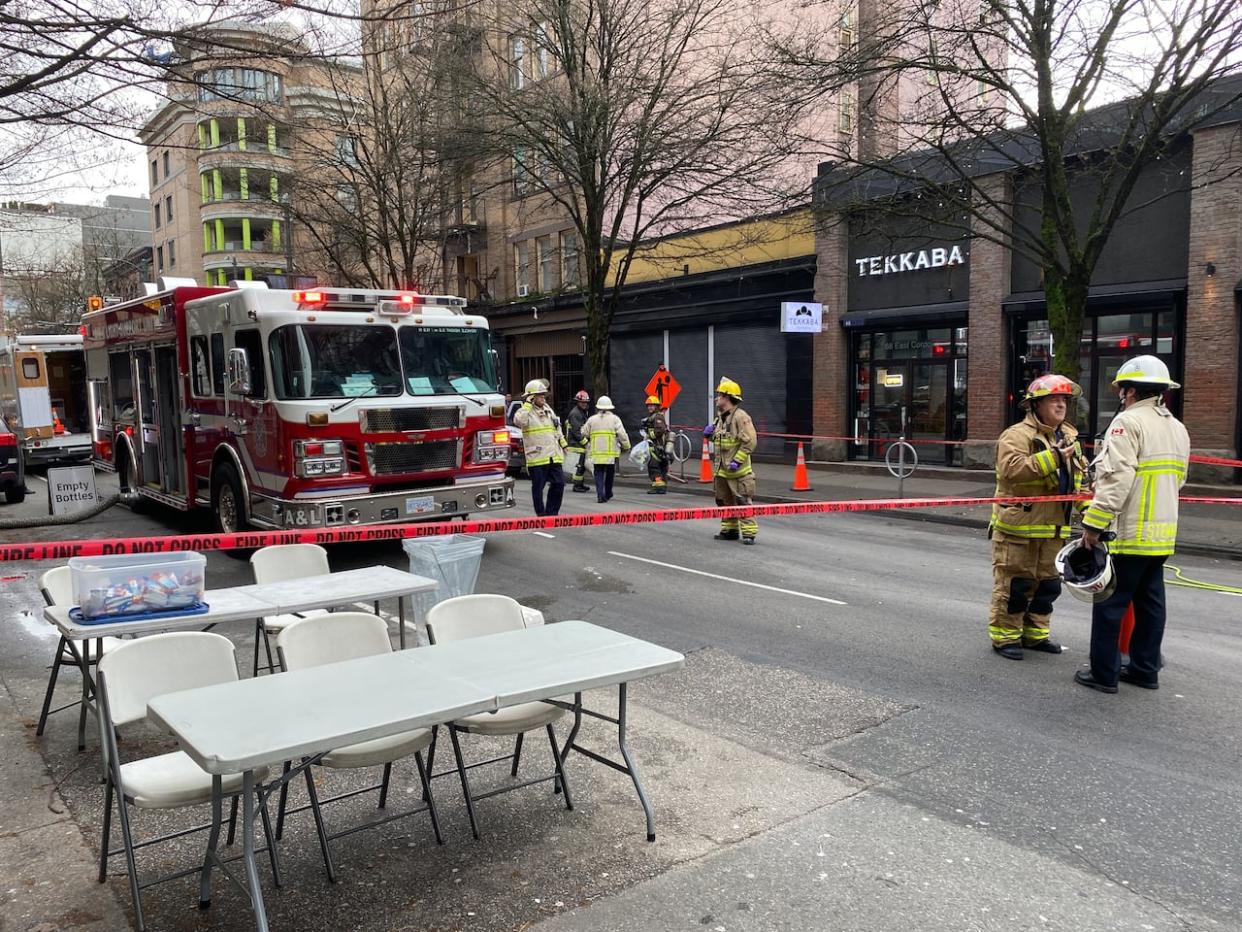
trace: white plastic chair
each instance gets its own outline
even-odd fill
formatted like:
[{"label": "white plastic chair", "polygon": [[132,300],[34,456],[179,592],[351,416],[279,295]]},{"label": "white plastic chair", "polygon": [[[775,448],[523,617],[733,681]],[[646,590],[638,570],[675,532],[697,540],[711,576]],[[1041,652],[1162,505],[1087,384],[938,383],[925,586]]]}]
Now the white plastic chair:
[{"label": "white plastic chair", "polygon": [[[80,697],[74,701],[53,709],[51,704],[61,667],[66,665],[81,670],[95,666],[105,650],[110,650],[125,642],[115,637],[84,639],[79,643],[62,635],[57,646],[35,735],[43,736],[48,716],[75,706],[79,706],[78,750],[85,748],[86,719],[93,694],[93,683],[89,674],[84,675]],[[67,565],[46,571],[40,578],[40,588],[47,605],[72,606],[75,602],[72,589],[71,572]],[[92,639],[95,646],[94,657],[91,652]]]},{"label": "white plastic chair", "polygon": [[[270,545],[256,551],[249,557],[256,584],[274,583],[331,573],[326,551],[322,546],[315,544]],[[268,617],[256,623],[253,675],[257,676],[260,670],[273,671],[278,669],[273,656],[269,635],[279,633],[293,623],[303,618],[328,614],[327,610],[314,610],[301,613],[291,613]],[[260,668],[259,659],[260,639],[266,652],[267,665]]]},{"label": "white plastic chair", "polygon": [[[444,844],[422,752],[431,744],[432,732],[422,728],[335,749],[324,755],[316,764],[329,769],[346,770],[383,765],[383,776],[379,784],[319,801],[309,765],[303,767],[310,803],[292,812],[310,808],[314,817],[329,880],[336,881],[329,844],[331,839],[424,811],[428,812],[437,844]],[[347,660],[389,653],[392,649],[386,622],[375,615],[362,612],[339,612],[329,615],[295,620],[277,635],[277,648],[283,669],[291,671]],[[333,834],[327,832],[320,809],[323,804],[379,789],[378,809],[385,809],[393,763],[409,756],[414,757],[427,805],[399,813]],[[277,820],[277,838],[282,837],[288,782],[282,789]]]},{"label": "white plastic chair", "polygon": [[[208,828],[219,829],[213,823],[137,843],[133,842],[128,808],[159,810],[179,809],[212,802],[214,778],[181,750],[122,763],[118,751],[116,728],[147,719],[147,703],[154,697],[171,692],[236,681],[238,677],[233,643],[223,636],[205,632],[171,632],[127,641],[106,654],[98,663],[96,688],[106,786],[99,873],[101,884],[107,879],[113,795],[117,796],[117,808],[138,930],[145,929],[139,892],[145,887],[202,871],[201,863],[190,869],[140,884],[134,857],[136,849]],[[238,797],[244,787],[242,774],[220,777],[223,796],[233,798],[228,843],[232,843]],[[280,885],[279,865],[265,805],[259,807],[276,884]],[[261,782],[267,778],[266,768],[255,771],[255,781]],[[209,846],[215,848],[214,832]]]},{"label": "white plastic chair", "polygon": [[[474,837],[479,838],[474,806],[476,800],[551,780],[558,791],[563,791],[567,810],[573,807],[553,726],[565,713],[564,708],[541,701],[534,701],[465,717],[446,725],[452,742]],[[507,596],[492,594],[473,594],[448,599],[434,605],[427,614],[426,625],[431,644],[441,644],[527,628],[526,616],[521,605]],[[554,761],[554,772],[550,775],[475,796],[470,789],[467,772],[478,767],[511,760],[510,777],[517,777],[525,733],[540,729],[546,730]],[[495,736],[517,736],[513,754],[476,763],[467,766],[460,748],[459,733]],[[429,758],[434,765],[434,739]],[[433,728],[433,739],[439,730]]]}]

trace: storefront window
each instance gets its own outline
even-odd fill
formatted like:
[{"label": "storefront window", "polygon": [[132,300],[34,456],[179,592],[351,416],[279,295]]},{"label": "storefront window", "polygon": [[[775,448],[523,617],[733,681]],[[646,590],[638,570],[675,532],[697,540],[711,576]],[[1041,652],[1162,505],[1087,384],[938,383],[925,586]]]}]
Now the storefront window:
[{"label": "storefront window", "polygon": [[908,330],[874,334],[874,351],[876,359],[897,358],[911,358],[946,357],[951,354],[952,348],[953,331],[948,327],[928,330]]}]

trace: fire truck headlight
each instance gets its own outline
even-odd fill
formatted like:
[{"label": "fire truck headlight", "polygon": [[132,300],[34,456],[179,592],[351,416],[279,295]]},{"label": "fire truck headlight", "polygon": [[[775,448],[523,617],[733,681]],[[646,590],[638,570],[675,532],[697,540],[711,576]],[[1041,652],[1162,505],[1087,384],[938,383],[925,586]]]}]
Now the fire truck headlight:
[{"label": "fire truck headlight", "polygon": [[473,457],[473,463],[478,464],[507,462],[509,455],[510,432],[506,430],[495,430],[493,431],[481,431],[476,434]]}]

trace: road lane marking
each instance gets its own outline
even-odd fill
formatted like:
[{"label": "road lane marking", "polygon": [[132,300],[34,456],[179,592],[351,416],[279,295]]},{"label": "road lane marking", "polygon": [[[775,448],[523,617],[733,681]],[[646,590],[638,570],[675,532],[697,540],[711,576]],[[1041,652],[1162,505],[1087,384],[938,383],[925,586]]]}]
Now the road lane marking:
[{"label": "road lane marking", "polygon": [[609,555],[670,569],[745,586],[845,607],[848,603],[835,599],[743,580],[642,557],[613,551],[608,551]]},{"label": "road lane marking", "polygon": [[47,481],[45,477],[35,474],[31,473],[27,473],[26,476],[27,479],[33,479],[45,483]]},{"label": "road lane marking", "polygon": [[539,531],[531,532],[536,536],[538,536],[549,539],[555,539],[555,535],[550,533]]}]

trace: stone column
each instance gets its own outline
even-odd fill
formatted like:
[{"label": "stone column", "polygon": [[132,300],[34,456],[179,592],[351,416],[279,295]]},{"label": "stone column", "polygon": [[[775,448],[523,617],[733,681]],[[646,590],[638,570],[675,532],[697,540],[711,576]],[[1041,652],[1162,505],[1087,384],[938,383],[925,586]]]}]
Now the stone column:
[{"label": "stone column", "polygon": [[[847,309],[848,253],[848,223],[845,215],[824,213],[817,216],[815,238],[817,259],[815,285],[815,301],[823,304],[823,331],[814,337],[812,399],[813,433],[823,436],[845,436],[850,383],[848,351],[849,341],[839,322]],[[841,461],[847,457],[847,442],[815,440],[811,445],[810,458],[824,461]]]}]

